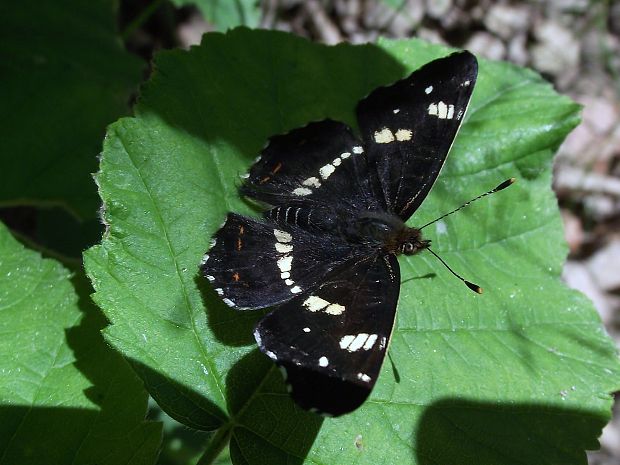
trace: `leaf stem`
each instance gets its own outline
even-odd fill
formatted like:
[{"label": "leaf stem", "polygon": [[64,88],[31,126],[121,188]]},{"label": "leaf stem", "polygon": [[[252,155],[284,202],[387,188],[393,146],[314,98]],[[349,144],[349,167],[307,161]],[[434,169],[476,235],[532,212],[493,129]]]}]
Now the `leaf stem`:
[{"label": "leaf stem", "polygon": [[233,422],[228,422],[217,430],[216,432],[209,442],[205,451],[197,463],[197,465],[212,465],[222,451],[229,443],[232,432]]},{"label": "leaf stem", "polygon": [[123,41],[127,40],[129,36],[145,22],[146,22],[151,15],[160,7],[164,0],[156,0],[151,3],[131,22],[127,26],[121,33],[121,37]]}]

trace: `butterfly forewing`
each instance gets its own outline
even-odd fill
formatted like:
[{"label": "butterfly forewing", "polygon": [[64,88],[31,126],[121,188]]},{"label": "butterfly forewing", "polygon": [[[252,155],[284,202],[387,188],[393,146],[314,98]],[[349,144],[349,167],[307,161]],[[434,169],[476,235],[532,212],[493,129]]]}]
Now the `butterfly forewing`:
[{"label": "butterfly forewing", "polygon": [[388,209],[405,221],[416,210],[428,193],[440,171],[464,117],[477,78],[477,60],[470,52],[461,52],[431,62],[417,70],[408,77],[390,86],[378,88],[360,102],[357,108],[357,117],[370,163],[375,166]]},{"label": "butterfly forewing", "polygon": [[224,225],[214,236],[213,245],[203,260],[201,271],[212,284],[216,291],[229,306],[239,309],[257,309],[275,305],[288,301],[320,284],[327,275],[353,256],[356,252],[350,245],[337,237],[311,234],[303,229],[288,225],[281,225],[253,219],[230,213]]},{"label": "butterfly forewing", "polygon": [[370,181],[366,158],[361,142],[354,136],[350,128],[343,123],[327,120],[323,120],[272,138],[256,163],[252,167],[247,181],[241,188],[242,194],[271,205],[314,205],[318,204],[331,205],[337,198],[339,206],[347,206],[354,209],[373,209],[378,207]]},{"label": "butterfly forewing", "polygon": [[254,332],[260,349],[286,371],[287,382],[290,387],[293,398],[303,407],[336,416],[353,410],[363,403],[371,391],[378,377],[394,322],[400,284],[399,264],[393,254],[353,259],[343,270],[324,282],[311,293],[300,297],[281,306],[262,319]]}]

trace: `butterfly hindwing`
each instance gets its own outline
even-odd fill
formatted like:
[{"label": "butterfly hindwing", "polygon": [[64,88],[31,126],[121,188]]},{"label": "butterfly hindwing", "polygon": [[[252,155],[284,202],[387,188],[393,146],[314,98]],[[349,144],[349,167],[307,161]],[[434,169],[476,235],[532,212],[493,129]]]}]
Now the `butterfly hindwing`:
[{"label": "butterfly hindwing", "polygon": [[205,256],[200,271],[212,284],[216,291],[229,306],[238,309],[256,309],[276,305],[292,299],[321,282],[324,276],[352,257],[355,251],[350,245],[336,237],[309,233],[303,229],[287,224],[282,225],[267,221],[261,221],[229,212],[226,222],[214,236],[211,248]]},{"label": "butterfly hindwing", "polygon": [[437,177],[463,120],[477,78],[477,60],[471,53],[464,51],[430,62],[413,73],[408,77],[390,86],[378,88],[358,104],[357,116],[370,164],[375,166],[388,209],[406,221],[425,198]]},{"label": "butterfly hindwing", "polygon": [[306,409],[312,409],[328,415],[337,416],[354,410],[365,401],[375,384],[384,358],[394,322],[400,284],[400,274],[397,260],[394,255],[376,255],[353,260],[343,270],[324,282],[311,293],[306,294],[279,307],[260,321],[254,333],[260,349],[286,371],[287,383],[296,402]]},{"label": "butterfly hindwing", "polygon": [[346,205],[358,209],[374,208],[376,196],[372,195],[369,172],[361,144],[346,124],[325,119],[294,130],[286,134],[273,137],[250,170],[249,177],[241,189],[242,194],[270,205],[297,205],[302,203],[308,205],[318,204],[331,205],[336,197],[341,205]]}]

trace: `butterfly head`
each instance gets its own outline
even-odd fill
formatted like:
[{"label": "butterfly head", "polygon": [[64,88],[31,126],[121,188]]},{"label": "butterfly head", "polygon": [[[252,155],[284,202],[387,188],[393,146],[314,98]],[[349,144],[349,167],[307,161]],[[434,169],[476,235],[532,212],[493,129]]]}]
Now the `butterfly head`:
[{"label": "butterfly head", "polygon": [[431,241],[423,239],[421,231],[416,228],[411,228],[405,227],[399,235],[397,242],[398,246],[395,252],[398,254],[413,255],[431,246]]}]

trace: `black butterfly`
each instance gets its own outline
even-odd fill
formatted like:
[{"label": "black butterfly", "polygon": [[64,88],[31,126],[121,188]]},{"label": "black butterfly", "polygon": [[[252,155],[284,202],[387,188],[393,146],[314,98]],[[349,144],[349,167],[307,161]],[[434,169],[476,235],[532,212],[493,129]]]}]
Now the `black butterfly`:
[{"label": "black butterfly", "polygon": [[411,255],[427,248],[431,242],[423,239],[420,230],[403,224],[415,212],[435,182],[466,112],[477,76],[477,59],[466,50],[429,63],[391,86],[378,88],[357,104],[357,116],[362,138],[361,142],[346,124],[325,119],[271,139],[240,189],[241,194],[271,206],[260,220],[229,213],[226,222],[216,234],[200,268],[227,305],[239,310],[275,307],[257,324],[254,334],[260,349],[282,368],[294,400],[304,408],[335,416],[355,410],[366,400],[377,380],[393,328],[400,287],[399,254]]}]

